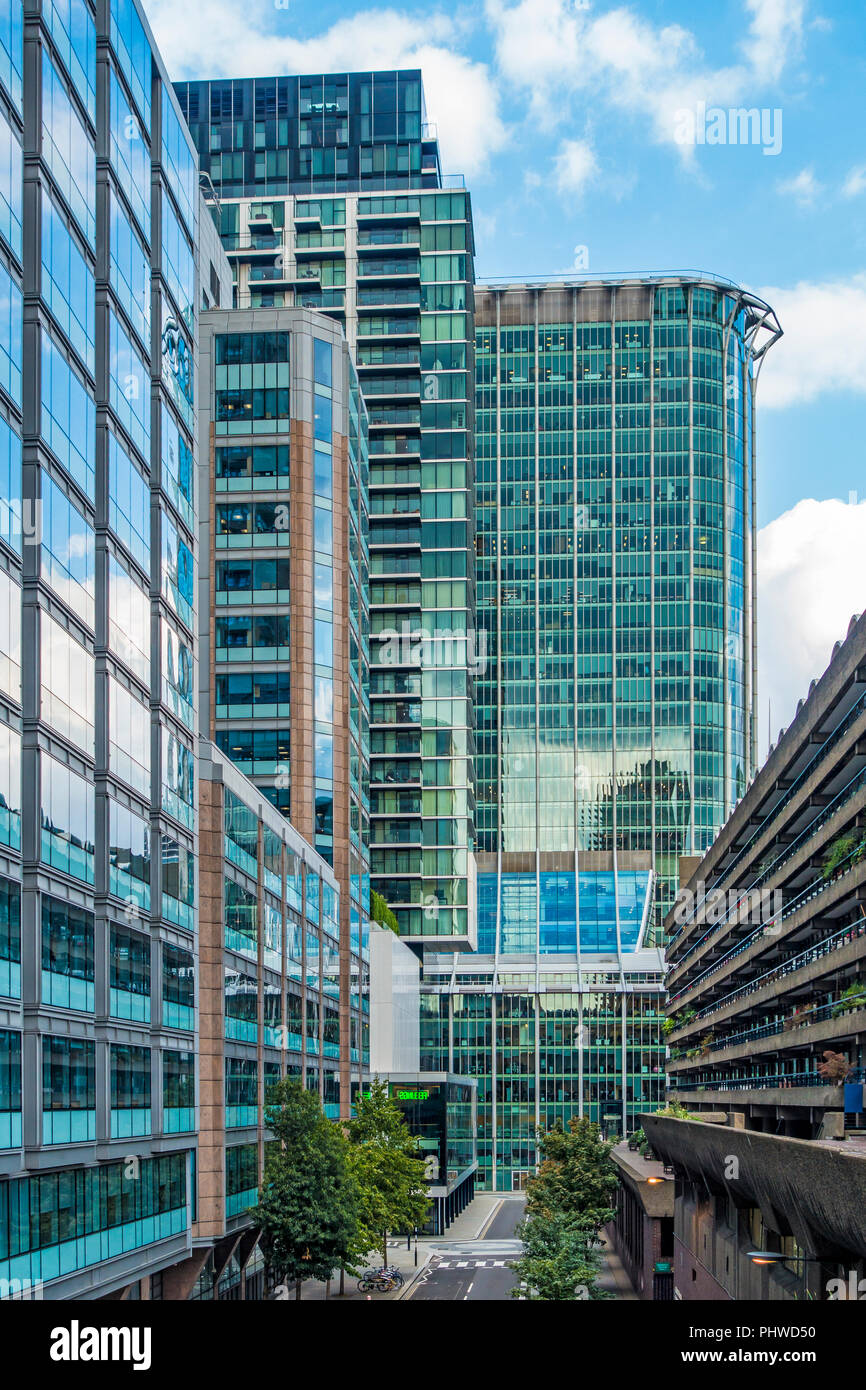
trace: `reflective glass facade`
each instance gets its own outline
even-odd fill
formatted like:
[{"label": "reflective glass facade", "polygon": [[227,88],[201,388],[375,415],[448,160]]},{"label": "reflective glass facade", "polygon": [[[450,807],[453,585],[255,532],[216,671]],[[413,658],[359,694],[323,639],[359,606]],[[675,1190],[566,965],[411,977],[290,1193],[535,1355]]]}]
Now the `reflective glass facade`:
[{"label": "reflective glass facade", "polygon": [[618,1134],[663,1094],[661,923],[677,889],[678,857],[704,851],[745,787],[754,766],[754,363],[777,332],[771,309],[731,284],[660,278],[656,281],[478,289],[476,307],[477,604],[487,658],[477,674],[478,955],[452,965],[432,956],[425,971],[424,1064],[471,1069],[478,1076],[481,1180],[500,1189],[520,1184],[536,1162],[534,1127],[585,1113]]},{"label": "reflective glass facade", "polygon": [[[241,308],[307,306],[341,322],[357,368],[369,420],[371,701],[370,844],[372,879],[398,917],[401,934],[434,945],[438,939],[466,950],[475,940],[473,678],[475,667],[473,376],[474,355],[473,240],[470,199],[459,176],[443,182],[434,130],[425,133],[420,72],[403,72],[178,84],[178,94],[220,198],[221,237],[235,271],[235,304]],[[273,587],[282,602],[288,563],[257,560],[218,565],[216,591],[233,605],[241,587],[259,604]],[[219,402],[223,434],[242,428],[238,414],[252,411],[254,431],[275,433],[279,396],[247,387]],[[315,568],[316,593],[328,602],[327,455],[317,448],[313,462],[317,546],[325,558]],[[262,450],[247,461],[225,450],[222,466],[231,490],[240,490],[249,476],[261,490],[270,463]],[[316,668],[329,665],[331,630],[324,619],[314,630]],[[256,739],[244,741],[245,766],[262,767],[273,751]],[[326,406],[318,395],[313,431],[327,430]],[[321,742],[321,767],[327,765],[327,742]]]},{"label": "reflective glass facade", "polygon": [[[192,1054],[196,1020],[194,720],[183,721],[161,670],[161,604],[194,673],[191,593],[197,560],[194,519],[161,483],[162,420],[193,458],[195,437],[174,403],[175,387],[151,356],[150,295],[158,289],[190,356],[196,345],[197,156],[135,0],[108,0],[99,9],[85,0],[50,0],[29,8],[25,38],[20,0],[10,0],[0,19],[0,475],[4,514],[0,541],[0,1276],[44,1282],[46,1298],[90,1296],[122,1285],[115,1258],[137,1250],[142,1270],[167,1266],[189,1249],[194,1158],[194,1074],[187,1069],[184,1097],[190,1123],[168,1122],[162,1074],[176,1078],[175,1049]],[[185,958],[188,1008],[176,1010],[159,985],[178,953]],[[22,147],[42,156],[28,171],[29,201],[22,200]],[[138,1167],[134,1181],[122,1160],[134,1136]],[[24,71],[39,83],[29,103],[21,85]],[[167,571],[169,580],[164,597],[151,581]],[[37,409],[21,414],[28,390]]]},{"label": "reflective glass facade", "polygon": [[[307,1081],[321,1080],[326,1106],[346,1114],[368,1056],[369,782],[369,479],[367,415],[344,336],[336,324],[308,310],[212,311],[201,319],[202,438],[214,435],[212,459],[201,470],[200,495],[214,497],[212,514],[201,518],[200,553],[213,553],[215,607],[200,614],[202,649],[214,651],[212,682],[200,714],[214,742],[333,868],[341,892],[339,905],[310,886],[304,909],[309,921],[325,913],[322,950],[309,981],[326,996],[310,1002],[314,1009],[305,1022],[318,1054],[332,1063],[323,1078],[307,1067]],[[238,951],[255,960],[255,944],[244,934],[248,908],[234,896],[231,902],[232,941]],[[240,1040],[254,1023],[244,1015],[246,987],[237,991],[232,1037]]]},{"label": "reflective glass facade", "polygon": [[440,180],[436,130],[427,123],[421,71],[397,71],[177,83],[178,99],[198,148],[202,168],[225,197],[262,196],[292,192],[335,192],[373,188],[403,189],[439,186]]}]

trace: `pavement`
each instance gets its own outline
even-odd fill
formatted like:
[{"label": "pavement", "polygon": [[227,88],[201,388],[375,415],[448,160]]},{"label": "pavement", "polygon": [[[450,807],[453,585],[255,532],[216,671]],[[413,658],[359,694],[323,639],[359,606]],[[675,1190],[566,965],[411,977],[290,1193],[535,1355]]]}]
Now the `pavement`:
[{"label": "pavement", "polygon": [[[388,1262],[397,1266],[406,1280],[402,1289],[387,1292],[359,1293],[357,1277],[346,1275],[344,1294],[339,1294],[339,1279],[333,1280],[329,1291],[323,1282],[309,1280],[302,1285],[302,1300],[357,1301],[383,1302],[410,1298],[420,1301],[512,1301],[511,1290],[517,1282],[510,1265],[523,1251],[514,1231],[526,1212],[524,1194],[498,1194],[479,1192],[441,1238],[425,1237],[416,1241],[388,1240]],[[633,1300],[637,1298],[618,1256],[602,1232],[603,1254],[599,1285],[620,1300]],[[371,1251],[369,1266],[380,1265],[382,1255]],[[294,1298],[294,1289],[288,1291],[290,1300]]]},{"label": "pavement", "polygon": [[511,1290],[517,1282],[509,1263],[520,1256],[522,1248],[514,1230],[525,1214],[525,1199],[522,1195],[506,1196],[485,1193],[477,1195],[443,1237],[430,1243],[432,1247],[427,1265],[404,1295],[417,1301],[499,1301],[511,1299]]}]

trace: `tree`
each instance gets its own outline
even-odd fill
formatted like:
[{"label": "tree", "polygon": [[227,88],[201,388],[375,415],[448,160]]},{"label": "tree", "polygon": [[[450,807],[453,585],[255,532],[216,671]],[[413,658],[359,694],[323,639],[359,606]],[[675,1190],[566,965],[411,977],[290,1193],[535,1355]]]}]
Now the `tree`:
[{"label": "tree", "polygon": [[399,936],[399,926],[398,919],[389,906],[385,898],[376,891],[371,889],[370,894],[370,916],[378,924],[389,929]]},{"label": "tree", "polygon": [[384,1266],[387,1262],[387,1235],[389,1230],[409,1230],[425,1221],[429,1205],[426,1189],[424,1160],[419,1156],[417,1139],[410,1134],[401,1110],[391,1099],[386,1084],[375,1077],[370,1091],[357,1097],[355,1118],[348,1124],[349,1166],[357,1187],[359,1204],[359,1230],[354,1252],[355,1258],[363,1258],[372,1248],[380,1247]]},{"label": "tree", "polygon": [[584,1226],[561,1213],[551,1214],[537,1214],[526,1219],[517,1227],[517,1233],[523,1243],[524,1254],[512,1266],[521,1284],[511,1290],[512,1296],[535,1301],[579,1301],[604,1299],[612,1296],[597,1287],[596,1281],[600,1265],[600,1257],[596,1248],[596,1231],[591,1227]]},{"label": "tree", "polygon": [[261,1242],[267,1263],[283,1283],[295,1282],[297,1299],[304,1278],[330,1279],[333,1269],[346,1261],[358,1235],[358,1192],[347,1162],[348,1145],[340,1129],[324,1115],[318,1095],[305,1089],[298,1081],[284,1079],[271,1088],[264,1121],[277,1141],[268,1147],[258,1206],[250,1212],[261,1233]]},{"label": "tree", "polygon": [[527,1213],[531,1215],[562,1216],[595,1232],[615,1215],[611,1203],[617,1184],[617,1177],[609,1155],[614,1142],[602,1140],[598,1124],[584,1118],[572,1118],[567,1132],[559,1121],[550,1131],[538,1133],[542,1160],[538,1174],[527,1185]]},{"label": "tree", "polygon": [[851,1072],[852,1068],[848,1061],[847,1055],[830,1050],[826,1050],[821,1054],[824,1060],[817,1063],[817,1070],[820,1077],[824,1080],[840,1086]]}]

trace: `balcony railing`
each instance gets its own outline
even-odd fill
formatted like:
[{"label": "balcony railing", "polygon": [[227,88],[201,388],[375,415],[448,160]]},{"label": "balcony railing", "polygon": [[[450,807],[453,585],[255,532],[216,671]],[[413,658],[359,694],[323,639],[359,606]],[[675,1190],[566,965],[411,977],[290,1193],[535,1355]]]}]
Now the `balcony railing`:
[{"label": "balcony railing", "polygon": [[[836,1018],[843,1020],[846,1014],[866,1008],[866,989],[861,996],[849,996],[846,1001],[837,1000],[821,1005],[816,1005],[779,1018],[768,1024],[762,1024],[716,1040],[708,1045],[708,1051],[715,1052],[738,1046],[742,1043],[755,1041],[785,1033],[792,1035],[805,1028]],[[671,1060],[682,1061],[686,1058],[678,1057]]]},{"label": "balcony railing", "polygon": [[[733,871],[743,860],[752,846],[790,801],[799,788],[850,728],[866,707],[866,691],[819,747],[804,769],[798,775],[780,800],[764,818],[731,863],[707,885],[707,893],[729,879]],[[676,963],[678,967],[713,933],[709,933],[696,944]],[[694,919],[692,917],[682,924],[671,940],[676,939]],[[701,906],[698,902],[695,909]]]},{"label": "balcony railing", "polygon": [[[790,902],[778,917],[767,923],[763,923],[698,976],[669,998],[669,1007],[686,997],[725,966],[752,947],[760,938],[770,935],[769,928],[774,928],[773,935],[777,935],[780,924],[788,919],[808,902],[827,890],[837,878],[827,879],[821,876],[815,879]],[[837,866],[837,871],[848,872],[859,862],[860,852],[856,848]]]},{"label": "balcony railing", "polygon": [[[794,1072],[758,1073],[743,1075],[722,1080],[700,1081],[693,1078],[668,1078],[667,1090],[694,1091],[730,1091],[787,1089],[798,1087],[820,1087],[824,1089],[832,1088],[835,1083],[823,1077],[814,1069]],[[852,1082],[861,1082],[864,1078],[864,1068],[855,1068],[845,1080]]]},{"label": "balcony railing", "polygon": [[808,949],[790,958],[698,1012],[688,1022],[688,1027],[751,994],[809,964],[821,959],[866,935],[866,919],[846,927]]},{"label": "balcony railing", "polygon": [[[866,784],[866,768],[859,772],[804,829],[777,859],[763,871],[743,893],[734,912],[739,911],[739,905],[749,894],[758,890],[774,876],[782,865],[795,855],[816,832],[829,819]],[[676,963],[672,969],[678,970],[694,952],[714,937],[721,934],[723,928],[731,925],[731,912],[727,911],[722,919]]]}]

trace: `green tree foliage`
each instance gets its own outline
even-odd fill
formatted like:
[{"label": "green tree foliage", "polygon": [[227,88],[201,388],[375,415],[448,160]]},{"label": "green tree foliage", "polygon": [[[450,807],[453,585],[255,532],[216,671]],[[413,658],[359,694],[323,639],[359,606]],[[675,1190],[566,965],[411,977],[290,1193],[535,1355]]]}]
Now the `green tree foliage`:
[{"label": "green tree foliage", "polygon": [[518,1229],[525,1253],[513,1266],[525,1288],[514,1291],[515,1296],[538,1300],[571,1301],[606,1297],[595,1283],[600,1261],[597,1251],[598,1230],[615,1216],[612,1203],[618,1180],[609,1155],[614,1143],[603,1140],[598,1124],[582,1118],[573,1118],[566,1132],[560,1121],[548,1132],[540,1131],[538,1137],[542,1160],[538,1173],[527,1184],[527,1218]]},{"label": "green tree foliage", "polygon": [[560,1214],[583,1227],[595,1231],[614,1217],[612,1202],[617,1185],[617,1177],[609,1155],[614,1142],[602,1140],[598,1124],[587,1119],[574,1117],[567,1132],[559,1122],[551,1130],[538,1134],[542,1161],[537,1175],[529,1181],[527,1192],[527,1211],[530,1216]]},{"label": "green tree foliage", "polygon": [[348,1124],[349,1168],[357,1187],[359,1203],[359,1228],[353,1253],[355,1259],[362,1258],[372,1249],[378,1248],[382,1251],[383,1264],[387,1264],[387,1235],[389,1231],[408,1231],[424,1222],[430,1204],[426,1190],[424,1159],[419,1156],[417,1139],[410,1134],[401,1110],[390,1098],[387,1085],[376,1077],[369,1092],[357,1096],[355,1117]]},{"label": "green tree foliage", "polygon": [[386,927],[396,934],[399,934],[399,926],[397,918],[382,895],[371,888],[370,893],[370,917],[381,926]]},{"label": "green tree foliage", "polygon": [[689,1120],[699,1118],[694,1115],[685,1107],[680,1104],[672,1098],[665,1107],[657,1109],[654,1113],[667,1118],[675,1118]]},{"label": "green tree foliage", "polygon": [[267,1263],[283,1282],[296,1282],[296,1297],[300,1297],[300,1281],[310,1278],[329,1280],[334,1269],[347,1261],[357,1239],[359,1208],[357,1187],[348,1163],[348,1144],[341,1130],[324,1115],[318,1095],[294,1080],[284,1079],[271,1088],[264,1119],[277,1142],[268,1146],[264,1175],[257,1206],[250,1212],[261,1233],[261,1241]]},{"label": "green tree foliage", "polygon": [[582,1225],[562,1213],[534,1215],[520,1224],[516,1231],[523,1243],[524,1255],[512,1265],[521,1283],[512,1290],[512,1296],[534,1301],[582,1301],[610,1298],[610,1294],[598,1288],[596,1281],[600,1265],[595,1229]]}]

